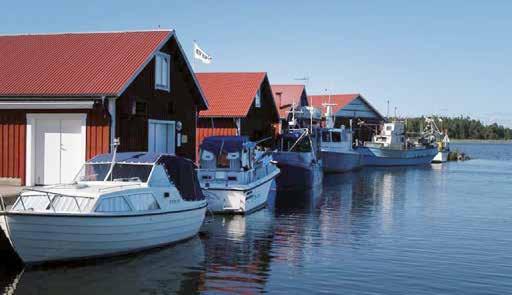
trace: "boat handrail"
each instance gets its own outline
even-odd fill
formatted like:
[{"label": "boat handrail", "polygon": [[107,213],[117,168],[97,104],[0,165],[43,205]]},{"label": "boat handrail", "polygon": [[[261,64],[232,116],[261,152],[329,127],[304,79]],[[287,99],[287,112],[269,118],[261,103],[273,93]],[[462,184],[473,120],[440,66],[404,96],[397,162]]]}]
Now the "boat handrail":
[{"label": "boat handrail", "polygon": [[1,204],[0,212],[4,212],[7,211],[4,199],[3,194],[0,193],[0,206]]},{"label": "boat handrail", "polygon": [[114,186],[110,186],[98,189],[98,192],[103,192],[108,190],[122,187],[135,186],[139,186],[143,183],[133,183],[129,184],[122,184]]},{"label": "boat handrail", "polygon": [[[77,197],[89,199],[94,199],[94,197],[84,196],[79,196],[67,194],[63,194],[59,192],[54,192],[45,190],[30,188],[24,188],[22,192],[24,191],[30,191],[45,194],[48,199],[49,203],[49,205],[54,212],[56,212],[56,209],[53,204],[53,200],[54,199],[50,198],[50,194],[59,195],[59,196],[68,197],[72,198],[75,202],[80,213],[82,213],[82,210],[77,199]],[[19,199],[22,205],[24,210],[26,211],[27,209],[24,202],[24,197],[32,197],[35,195],[24,196],[21,192],[19,195]],[[2,206],[5,206],[3,202],[3,196],[2,199]]]}]

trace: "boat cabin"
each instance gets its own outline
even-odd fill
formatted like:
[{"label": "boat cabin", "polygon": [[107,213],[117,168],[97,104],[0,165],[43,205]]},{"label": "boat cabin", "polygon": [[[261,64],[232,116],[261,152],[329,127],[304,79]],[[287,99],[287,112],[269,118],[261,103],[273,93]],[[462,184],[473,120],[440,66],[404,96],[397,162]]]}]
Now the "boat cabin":
[{"label": "boat cabin", "polygon": [[305,128],[306,129],[296,129],[290,130],[286,133],[281,136],[280,147],[280,151],[285,152],[304,152],[308,153],[314,151],[314,144],[310,136],[309,129]]},{"label": "boat cabin", "polygon": [[179,157],[167,154],[127,152],[115,155],[115,164],[112,165],[113,154],[103,154],[95,157],[85,163],[72,184],[42,187],[37,189],[28,189],[22,193],[13,206],[12,211],[52,213],[107,213],[111,214],[122,213],[140,213],[170,208],[184,201],[200,201],[204,199],[195,171],[195,166],[192,161]]},{"label": "boat cabin", "polygon": [[384,124],[380,134],[374,136],[372,143],[379,145],[382,147],[391,148],[402,148],[405,146],[406,142],[405,130],[405,126],[404,122],[398,121],[393,122]]},{"label": "boat cabin", "polygon": [[339,128],[327,128],[321,129],[321,143],[320,145],[322,150],[337,151],[347,151],[352,149],[352,130],[345,128],[343,125]]},{"label": "boat cabin", "polygon": [[220,181],[235,182],[243,184],[249,183],[269,174],[275,169],[275,165],[271,165],[271,157],[270,153],[259,147],[246,136],[211,136],[204,139],[200,147],[200,168],[198,171],[200,182]]}]

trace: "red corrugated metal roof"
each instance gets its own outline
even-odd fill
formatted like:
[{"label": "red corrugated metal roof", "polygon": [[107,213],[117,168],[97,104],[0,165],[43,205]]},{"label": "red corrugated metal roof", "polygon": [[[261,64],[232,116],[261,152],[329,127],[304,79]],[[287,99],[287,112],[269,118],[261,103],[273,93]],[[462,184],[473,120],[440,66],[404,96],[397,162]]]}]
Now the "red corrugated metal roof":
[{"label": "red corrugated metal roof", "polygon": [[33,35],[0,36],[0,96],[77,96],[120,95],[125,86],[145,63],[151,58],[153,53],[167,40],[172,33],[169,29],[156,31],[120,32],[77,33]]},{"label": "red corrugated metal roof", "polygon": [[278,107],[279,111],[280,118],[284,119],[288,116],[288,112],[293,103],[297,106],[301,104],[301,98],[302,94],[305,90],[305,85],[271,85],[275,102],[277,107]]},{"label": "red corrugated metal roof", "polygon": [[309,105],[313,106],[322,110],[322,114],[325,114],[326,108],[322,105],[325,103],[332,103],[337,105],[332,107],[333,114],[337,112],[355,99],[361,95],[359,94],[333,94],[331,95],[309,95],[308,97]]},{"label": "red corrugated metal roof", "polygon": [[208,102],[208,110],[200,111],[200,117],[245,117],[248,113],[257,91],[260,87],[266,76],[266,72],[255,72],[251,73],[243,72],[224,72],[220,73],[196,73],[196,76]]}]

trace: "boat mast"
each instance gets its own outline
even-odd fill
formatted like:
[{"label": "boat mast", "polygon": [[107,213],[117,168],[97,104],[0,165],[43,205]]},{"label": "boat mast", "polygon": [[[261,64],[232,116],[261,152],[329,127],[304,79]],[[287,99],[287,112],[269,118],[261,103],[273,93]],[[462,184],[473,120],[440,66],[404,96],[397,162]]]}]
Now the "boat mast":
[{"label": "boat mast", "polygon": [[109,176],[110,176],[110,181],[114,180],[113,179],[112,173],[114,168],[116,159],[117,149],[120,144],[120,140],[119,138],[115,138],[113,143],[111,144],[113,151],[113,153],[110,167],[108,172],[104,180],[105,181],[107,181]]}]

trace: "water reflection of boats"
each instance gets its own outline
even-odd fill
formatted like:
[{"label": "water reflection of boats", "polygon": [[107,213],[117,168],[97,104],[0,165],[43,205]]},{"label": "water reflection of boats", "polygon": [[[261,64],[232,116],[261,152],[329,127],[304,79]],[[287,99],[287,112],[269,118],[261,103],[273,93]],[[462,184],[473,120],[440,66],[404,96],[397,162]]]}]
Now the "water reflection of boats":
[{"label": "water reflection of boats", "polygon": [[277,192],[273,206],[274,211],[279,214],[279,213],[293,211],[297,210],[304,211],[311,211],[317,208],[323,189],[322,185],[308,190],[295,190],[281,191]]},{"label": "water reflection of boats", "polygon": [[205,290],[216,293],[253,293],[263,291],[267,281],[270,267],[271,257],[270,253],[273,239],[273,218],[270,210],[264,209],[247,216],[234,215],[230,216],[216,216],[202,227],[202,231],[208,262],[206,266],[206,281]]},{"label": "water reflection of boats", "polygon": [[174,246],[157,249],[135,255],[78,263],[47,268],[39,267],[20,272],[5,289],[12,290],[17,294],[138,294],[142,293],[153,294],[169,294],[173,293],[182,294],[196,294],[204,283],[204,274],[201,268],[205,260],[204,246],[201,240],[197,237]]}]

